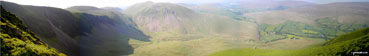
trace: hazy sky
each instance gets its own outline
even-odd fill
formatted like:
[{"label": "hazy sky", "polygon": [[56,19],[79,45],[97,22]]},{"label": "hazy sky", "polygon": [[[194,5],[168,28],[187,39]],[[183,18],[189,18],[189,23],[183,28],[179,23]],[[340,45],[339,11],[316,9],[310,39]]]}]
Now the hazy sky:
[{"label": "hazy sky", "polygon": [[[104,7],[127,7],[133,5],[133,4],[147,1],[160,2],[180,3],[190,3],[194,4],[209,3],[227,2],[238,1],[236,0],[3,0],[6,1],[13,2],[18,4],[27,5],[45,6],[54,7],[63,8],[67,8],[73,6],[87,6]],[[301,1],[305,1],[317,3],[323,3],[340,2],[353,2],[351,1],[358,2],[369,2],[369,0],[299,0]],[[277,0],[280,1],[282,0]]]}]

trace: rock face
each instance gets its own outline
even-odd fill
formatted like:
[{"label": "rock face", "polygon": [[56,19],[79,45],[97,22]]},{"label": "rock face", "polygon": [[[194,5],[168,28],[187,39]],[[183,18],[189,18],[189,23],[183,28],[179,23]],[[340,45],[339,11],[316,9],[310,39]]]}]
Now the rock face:
[{"label": "rock face", "polygon": [[1,23],[0,21],[1,27],[1,49],[1,56],[35,56],[33,55],[40,56],[66,56],[66,55],[51,47],[50,47],[36,36],[32,31],[28,30],[28,29],[18,17],[11,13],[3,9],[2,4],[1,7]]}]

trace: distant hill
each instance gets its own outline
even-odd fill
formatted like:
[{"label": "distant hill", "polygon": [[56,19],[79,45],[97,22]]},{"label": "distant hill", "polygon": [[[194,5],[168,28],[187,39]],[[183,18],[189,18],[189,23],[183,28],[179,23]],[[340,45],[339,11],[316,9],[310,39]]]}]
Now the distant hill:
[{"label": "distant hill", "polygon": [[366,28],[369,24],[366,22],[369,20],[367,15],[369,15],[368,10],[367,10],[369,7],[364,7],[368,5],[369,5],[369,3],[365,2],[343,2],[341,3],[322,4],[318,5],[301,7],[291,8],[289,8],[284,10],[272,11],[249,13],[244,14],[244,18],[245,17],[249,19],[253,19],[259,26],[259,31],[261,36],[260,40],[266,41],[266,42],[283,39],[285,38],[296,37],[296,36],[300,37],[321,38],[328,40],[337,36],[341,34],[344,34],[362,28]]},{"label": "distant hill", "polygon": [[258,0],[256,1],[241,1],[235,2],[234,1],[233,6],[240,6],[241,8],[248,9],[277,9],[281,7],[290,8],[298,7],[311,6],[316,4],[308,2],[302,1],[281,1],[265,0]]},{"label": "distant hill", "polygon": [[239,35],[231,35],[234,36],[239,36],[243,34],[241,33],[246,33],[246,31],[242,31],[242,30],[253,26],[248,26],[249,24],[253,25],[252,23],[248,22],[241,22],[225,16],[221,16],[209,14],[204,14],[195,12],[190,9],[187,8],[179,5],[168,3],[158,3],[146,2],[144,3],[140,3],[128,8],[123,12],[126,14],[132,16],[133,20],[137,24],[138,28],[147,34],[151,35],[154,33],[160,33],[181,34],[241,34]]},{"label": "distant hill", "polygon": [[316,19],[320,19],[328,17],[330,17],[334,18],[341,23],[348,24],[368,24],[367,21],[369,21],[368,16],[369,14],[367,9],[369,9],[369,3],[365,2],[344,2],[340,3],[334,3],[318,5],[303,7],[295,8],[291,8],[286,10],[278,11],[269,11],[265,12],[249,13],[243,15],[246,16],[250,17],[254,19],[259,23],[272,24],[279,24],[284,22],[288,20],[290,21],[294,21],[301,22],[309,24],[314,24]]},{"label": "distant hill", "polygon": [[82,12],[92,14],[94,15],[107,16],[111,17],[118,16],[120,15],[113,15],[120,12],[118,12],[109,10],[101,9],[96,7],[88,6],[72,6],[74,7],[70,7],[66,9],[73,12]]},{"label": "distant hill", "polygon": [[[346,55],[353,51],[361,51],[367,49],[367,30],[369,26],[367,22],[369,17],[368,9],[369,3],[361,2],[348,2],[340,3],[320,4],[298,1],[293,1],[250,0],[245,1],[205,4],[180,4],[145,2],[136,4],[123,10],[115,7],[105,7],[99,8],[91,6],[75,6],[64,9],[49,7],[25,5],[19,5],[11,2],[1,1],[2,6],[11,13],[18,17],[25,25],[18,28],[27,27],[30,31],[34,32],[34,37],[39,36],[39,41],[43,41],[51,47],[46,50],[50,49],[53,55],[57,53],[52,47],[69,56],[159,56],[205,56],[209,55],[232,56],[248,56],[279,55],[287,56],[316,55],[321,55],[325,56],[334,55]],[[1,23],[2,27],[4,25],[11,26],[7,24]],[[366,28],[361,30],[349,33],[362,28]],[[24,41],[28,39],[16,38]],[[14,34],[19,35],[16,31]],[[34,49],[30,48],[31,52]]]},{"label": "distant hill", "polygon": [[[133,20],[137,25],[138,29],[143,31],[147,35],[152,37],[150,42],[131,42],[132,44],[139,45],[135,49],[133,56],[144,56],[148,55],[161,56],[165,56],[188,55],[204,55],[221,50],[235,47],[231,46],[226,46],[230,41],[233,45],[238,41],[257,41],[257,35],[258,37],[257,31],[256,24],[252,23],[253,22],[240,21],[233,19],[230,17],[211,14],[200,13],[179,5],[170,3],[161,3],[145,2],[143,3],[139,3],[132,6],[124,10],[124,14],[131,16]],[[206,45],[198,45],[202,43],[211,44],[212,47],[206,47]],[[155,50],[160,50],[160,52],[150,52]],[[194,46],[202,47],[204,48],[193,48]],[[150,44],[143,44],[148,43]],[[188,54],[193,53],[195,54]]]},{"label": "distant hill", "polygon": [[213,3],[211,4],[204,4],[198,5],[182,4],[178,4],[180,5],[188,8],[196,12],[203,13],[212,14],[224,16],[227,16],[237,20],[239,20],[243,17],[241,17],[243,13],[246,13],[242,11],[240,10],[244,10],[246,9],[241,9],[239,10],[241,11],[237,11],[237,9],[228,7],[224,5],[217,3]]},{"label": "distant hill", "polygon": [[116,7],[103,7],[102,9],[108,10],[112,11],[123,12],[123,9]]},{"label": "distant hill", "polygon": [[308,2],[300,1],[281,1],[263,0],[253,0],[245,1],[239,0],[241,1],[229,2],[219,3],[201,4],[197,5],[193,4],[184,4],[180,3],[179,5],[181,5],[193,10],[197,12],[203,13],[214,14],[225,16],[227,16],[232,17],[232,18],[237,20],[241,20],[245,19],[245,18],[241,16],[245,13],[263,12],[266,11],[273,11],[284,10],[290,8],[303,7],[316,5],[316,4]]},{"label": "distant hill", "polygon": [[1,56],[66,56],[66,55],[53,48],[48,46],[48,44],[44,43],[39,37],[35,35],[32,31],[28,30],[28,29],[18,17],[11,13],[3,9],[2,5],[0,6],[1,12],[1,23],[0,21],[1,27],[1,49]]},{"label": "distant hill", "polygon": [[107,16],[113,20],[119,22],[123,23],[126,25],[124,26],[131,27],[136,27],[136,25],[132,20],[132,18],[122,13],[123,10],[119,8],[112,7],[108,7],[100,8],[89,6],[75,6],[67,8],[68,11],[74,12],[78,12],[91,14],[99,16]]}]

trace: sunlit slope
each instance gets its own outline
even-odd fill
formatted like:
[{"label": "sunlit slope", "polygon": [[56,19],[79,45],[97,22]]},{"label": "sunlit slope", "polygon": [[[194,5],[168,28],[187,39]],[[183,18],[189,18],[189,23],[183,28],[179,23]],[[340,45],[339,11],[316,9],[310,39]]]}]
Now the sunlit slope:
[{"label": "sunlit slope", "polygon": [[1,23],[0,21],[1,27],[1,49],[1,56],[35,56],[33,55],[40,56],[67,56],[63,53],[62,53],[55,49],[50,47],[45,43],[41,40],[40,40],[38,36],[34,35],[35,34],[31,31],[27,29],[27,28],[19,18],[13,14],[3,9],[2,4],[1,7]]},{"label": "sunlit slope", "polygon": [[331,18],[323,18],[325,19],[321,19],[314,21],[316,22],[315,25],[306,24],[299,22],[287,21],[281,24],[274,24],[276,25],[270,24],[260,24],[258,28],[258,29],[260,33],[260,40],[265,42],[269,42],[282,39],[294,39],[313,38],[319,38],[328,40],[333,38],[339,35],[351,32],[355,30],[357,30],[361,28],[367,28],[368,26],[369,25],[357,24],[343,24]]},{"label": "sunlit slope", "polygon": [[[352,40],[360,38],[366,35],[368,35],[369,31],[369,28],[363,28],[365,29],[361,29],[347,34],[341,35],[333,39],[328,41],[326,44],[327,45],[338,43],[339,43]],[[369,40],[367,39],[361,39],[364,40]]]},{"label": "sunlit slope", "polygon": [[369,3],[363,2],[342,2],[338,3],[322,4],[318,5],[301,7],[290,8],[285,10],[275,11],[268,11],[262,12],[248,13],[244,14],[244,17],[248,19],[253,19],[250,21],[253,21],[258,24],[258,28],[260,35],[260,40],[264,42],[271,42],[276,40],[287,39],[291,39],[314,38],[320,38],[328,40],[338,36],[339,35],[354,31],[359,29],[368,27],[369,24],[366,22],[369,21],[367,14],[368,16],[369,14],[367,9],[369,8],[369,7],[366,7]]},{"label": "sunlit slope", "polygon": [[[182,6],[177,5],[168,3],[159,3],[145,2],[147,3],[143,3],[134,5],[126,10],[125,9],[125,14],[131,15],[133,19],[133,21],[137,23],[138,28],[144,32],[144,33],[149,35],[164,34],[174,35],[193,34],[205,35],[218,34],[223,34],[231,36],[238,36],[236,37],[248,35],[246,34],[249,33],[255,33],[250,29],[254,28],[255,30],[255,24],[248,22],[241,22],[230,18],[230,17],[214,15],[197,13],[189,9]],[[138,7],[139,5],[147,5]],[[251,31],[246,31],[249,30]],[[230,35],[233,34],[235,35]]]},{"label": "sunlit slope", "polygon": [[24,25],[28,27],[29,30],[35,33],[35,35],[39,36],[41,40],[53,47],[68,55],[75,55],[75,56],[79,55],[79,49],[77,41],[74,39],[78,38],[79,32],[79,19],[73,16],[73,14],[68,11],[62,9],[49,7],[34,6],[24,5],[19,5],[14,3],[3,1],[1,1],[2,6],[3,4],[4,9],[10,12],[19,17],[19,19],[23,21]]},{"label": "sunlit slope", "polygon": [[316,55],[331,56],[341,55],[345,56],[352,55],[351,51],[352,52],[359,51],[368,51],[369,41],[369,28],[365,28],[346,34],[345,34],[331,40],[330,40],[324,44],[310,47],[308,48],[292,50],[271,49],[253,49],[249,48],[239,49],[232,49],[219,52],[215,53],[209,56],[271,56],[269,55],[276,56],[312,56]]},{"label": "sunlit slope", "polygon": [[[50,26],[50,24],[48,24],[48,20],[50,20],[52,24],[59,26],[61,27],[57,27],[60,29],[73,37],[79,35],[78,30],[79,30],[78,26],[78,22],[79,23],[77,18],[73,17],[72,13],[69,13],[71,12],[59,8],[47,7],[38,6],[22,5],[17,5],[19,4],[3,1],[1,1],[4,8],[6,10],[13,13],[19,17],[20,17],[22,21],[23,19],[26,26],[30,27],[30,30],[36,32],[34,33],[38,34],[43,37],[48,37],[50,38],[55,36],[53,35],[47,34],[52,32],[52,30]],[[44,29],[39,29],[37,28],[41,27]]]},{"label": "sunlit slope", "polygon": [[[129,39],[134,39],[142,41],[147,41],[150,37],[145,35],[139,30],[135,28],[135,24],[130,19],[130,17],[126,16],[119,12],[112,11],[98,8],[90,11],[99,11],[101,12],[91,13],[88,11],[83,10],[83,12],[79,11],[70,11],[58,8],[46,7],[36,6],[24,5],[20,5],[13,3],[1,1],[3,6],[5,10],[8,10],[18,16],[25,24],[32,31],[37,35],[44,41],[52,47],[54,47],[64,53],[70,56],[78,56],[83,55],[90,56],[97,55],[95,56],[107,55],[111,56],[120,55],[128,55],[133,52],[133,48],[128,43]],[[79,8],[80,10],[89,8],[84,8]],[[96,52],[98,51],[104,51],[102,52]]]},{"label": "sunlit slope", "polygon": [[[132,40],[131,39],[129,43],[135,48],[133,56],[145,56],[149,55],[160,56],[175,56],[198,55],[202,56],[222,50],[234,48],[240,48],[235,45],[238,44],[245,44],[255,42],[257,42],[257,38],[258,34],[257,31],[256,24],[250,22],[240,21],[231,18],[231,17],[215,15],[211,14],[204,14],[193,11],[185,7],[179,5],[168,3],[160,3],[146,2],[144,3],[140,3],[126,9],[124,13],[132,17],[134,22],[137,24],[137,28],[142,31],[146,34],[152,37],[150,42],[144,42]],[[211,44],[209,45],[201,45],[203,44]],[[159,52],[151,52],[153,51],[161,51]],[[245,43],[238,43],[243,42]]]}]

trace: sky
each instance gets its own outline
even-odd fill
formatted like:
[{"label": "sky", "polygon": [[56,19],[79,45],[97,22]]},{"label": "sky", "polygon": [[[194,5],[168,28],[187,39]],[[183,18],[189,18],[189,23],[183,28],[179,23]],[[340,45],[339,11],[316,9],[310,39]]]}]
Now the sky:
[{"label": "sky", "polygon": [[[64,8],[67,8],[73,6],[86,6],[103,7],[116,7],[125,8],[130,6],[134,4],[148,1],[157,2],[163,2],[176,3],[180,3],[197,4],[212,3],[229,2],[233,2],[238,0],[2,0],[5,1],[11,2],[24,5],[47,6],[50,7]],[[339,2],[369,2],[369,0],[297,0],[300,1],[304,1],[316,3],[322,4],[326,3]],[[277,0],[280,1],[286,1],[284,0]]]}]

